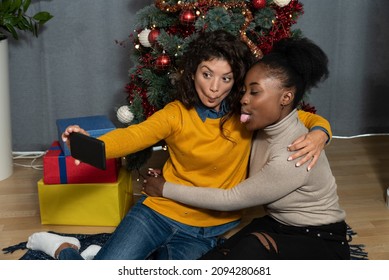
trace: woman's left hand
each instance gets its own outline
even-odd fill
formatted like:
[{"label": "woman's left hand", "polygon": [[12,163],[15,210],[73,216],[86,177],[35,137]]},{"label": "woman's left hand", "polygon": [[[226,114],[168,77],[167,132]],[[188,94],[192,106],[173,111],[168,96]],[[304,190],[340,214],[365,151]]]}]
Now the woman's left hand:
[{"label": "woman's left hand", "polygon": [[288,159],[289,162],[298,158],[302,158],[296,163],[296,167],[298,167],[309,161],[310,162],[307,168],[308,171],[313,168],[317,161],[319,157],[321,152],[324,148],[328,139],[328,135],[324,132],[320,130],[314,130],[302,136],[295,140],[292,144],[288,146],[288,151],[297,151],[291,155]]},{"label": "woman's left hand", "polygon": [[142,190],[144,192],[150,196],[162,197],[163,195],[163,188],[164,184],[166,181],[162,174],[161,170],[149,168],[148,173],[148,178],[143,181]]}]

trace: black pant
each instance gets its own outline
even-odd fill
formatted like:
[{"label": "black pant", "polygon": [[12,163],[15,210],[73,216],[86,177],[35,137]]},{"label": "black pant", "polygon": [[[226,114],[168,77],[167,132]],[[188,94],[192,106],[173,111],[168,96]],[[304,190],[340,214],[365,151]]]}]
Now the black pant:
[{"label": "black pant", "polygon": [[[345,222],[341,222],[320,226],[297,227],[284,225],[267,216],[255,219],[248,225],[227,240],[204,255],[201,259],[215,259],[219,260],[224,259],[236,260],[261,259],[298,260],[307,260],[312,259],[316,260],[335,259],[350,259],[350,251],[347,239],[347,226]],[[276,246],[271,246],[267,249],[256,236],[251,233],[265,233],[275,241]]]}]

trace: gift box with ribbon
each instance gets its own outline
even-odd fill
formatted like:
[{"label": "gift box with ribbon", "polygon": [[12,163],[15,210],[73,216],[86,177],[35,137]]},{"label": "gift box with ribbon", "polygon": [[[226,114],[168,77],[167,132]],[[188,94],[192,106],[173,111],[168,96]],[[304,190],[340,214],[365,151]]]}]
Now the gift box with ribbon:
[{"label": "gift box with ribbon", "polygon": [[90,136],[96,138],[116,128],[114,124],[104,115],[98,115],[94,116],[90,116],[73,118],[58,119],[56,121],[58,136],[58,140],[60,144],[65,156],[71,155],[70,151],[66,144],[61,140],[61,136],[67,127],[71,125],[78,125],[82,128],[89,133]]},{"label": "gift box with ribbon", "polygon": [[120,164],[120,159],[107,159],[106,164],[106,169],[102,170],[85,163],[75,164],[75,159],[70,156],[66,156],[61,148],[59,141],[54,141],[49,149],[43,157],[43,180],[44,184],[62,184],[85,183],[108,183],[117,181]]}]

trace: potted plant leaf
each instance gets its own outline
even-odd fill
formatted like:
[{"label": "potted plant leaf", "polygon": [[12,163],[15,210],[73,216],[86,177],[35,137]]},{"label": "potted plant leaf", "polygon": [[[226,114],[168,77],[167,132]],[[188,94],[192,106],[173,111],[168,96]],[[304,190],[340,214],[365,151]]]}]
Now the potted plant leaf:
[{"label": "potted plant leaf", "polygon": [[0,133],[1,137],[0,142],[0,181],[10,176],[13,171],[12,146],[11,116],[10,111],[9,77],[8,60],[8,37],[10,36],[16,40],[19,40],[19,36],[18,32],[23,31],[29,32],[37,38],[40,27],[53,17],[49,12],[41,11],[32,15],[26,14],[29,8],[32,0],[0,0]]},{"label": "potted plant leaf", "polygon": [[0,0],[0,41],[6,38],[8,33],[9,34],[18,41],[19,38],[17,30],[21,30],[31,32],[34,36],[38,36],[39,27],[41,26],[53,17],[49,12],[43,11],[37,13],[31,16],[26,13],[29,8],[32,0]]}]

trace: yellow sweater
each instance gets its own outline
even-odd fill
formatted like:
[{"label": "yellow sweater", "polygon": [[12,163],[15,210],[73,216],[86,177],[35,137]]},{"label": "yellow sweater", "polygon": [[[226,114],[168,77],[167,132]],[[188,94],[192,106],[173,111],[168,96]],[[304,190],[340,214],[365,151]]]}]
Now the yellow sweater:
[{"label": "yellow sweater", "polygon": [[[226,188],[231,188],[246,178],[252,133],[246,130],[239,120],[238,116],[232,118],[225,123],[225,129],[230,132],[230,136],[234,142],[228,141],[222,137],[219,128],[220,119],[207,119],[204,123],[198,115],[195,109],[188,110],[178,101],[174,101],[155,113],[145,121],[139,124],[112,131],[99,138],[105,142],[107,158],[117,158],[133,153],[148,147],[164,139],[167,143],[170,156],[163,168],[163,174],[167,181],[181,185]],[[161,214],[184,224],[202,227],[215,226],[237,220],[241,217],[240,211],[232,212],[223,212],[190,207],[165,198],[155,197],[148,197],[144,202],[144,204]],[[319,116],[302,112],[299,115],[308,128],[315,126],[322,126],[330,132],[330,128],[328,122]]]}]

